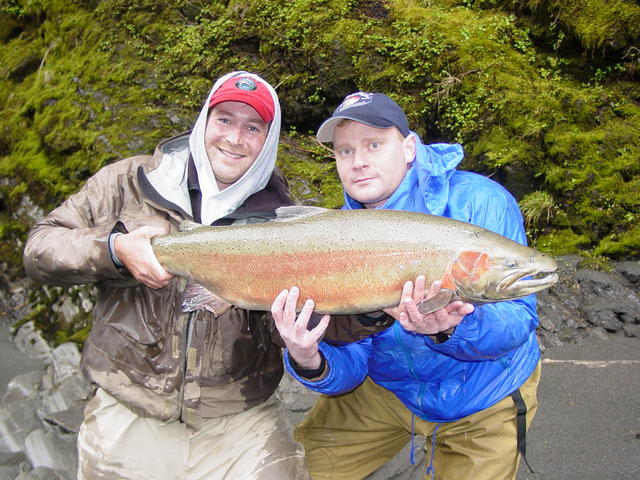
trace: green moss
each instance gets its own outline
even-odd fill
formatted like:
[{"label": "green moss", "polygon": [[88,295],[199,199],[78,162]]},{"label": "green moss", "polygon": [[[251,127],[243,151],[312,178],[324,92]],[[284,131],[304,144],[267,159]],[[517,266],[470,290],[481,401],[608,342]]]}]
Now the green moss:
[{"label": "green moss", "polygon": [[[46,339],[55,344],[71,341],[81,344],[85,341],[91,327],[91,306],[94,300],[93,286],[82,285],[66,289],[58,287],[43,287],[39,289],[33,289],[30,293],[31,310],[22,318],[11,326],[14,332],[27,322],[33,322]],[[62,310],[69,310],[71,303],[77,311],[74,318],[68,319],[63,315]]]},{"label": "green moss", "polygon": [[2,260],[4,273],[12,280],[23,274],[21,267],[22,260],[22,242],[15,239],[21,239],[25,237],[28,229],[24,223],[7,217],[5,214],[0,217],[1,224],[0,225],[0,257]]},{"label": "green moss", "polygon": [[67,342],[72,342],[77,343],[81,345],[85,342],[89,334],[91,329],[91,325],[90,324],[78,330],[70,332],[69,330],[60,329],[55,332],[55,344],[61,344]]},{"label": "green moss", "polygon": [[[412,128],[426,141],[463,142],[466,154],[463,167],[497,178],[520,199],[533,243],[546,250],[613,258],[639,258],[640,209],[640,61],[640,6],[630,0],[569,0],[446,0],[417,2],[409,0],[219,0],[139,0],[67,1],[1,0],[0,9],[0,220],[3,226],[0,252],[12,275],[21,271],[20,251],[32,218],[21,213],[25,198],[47,212],[104,164],[137,153],[150,152],[159,140],[189,129],[214,78],[233,69],[257,71],[278,88],[283,114],[283,137],[278,163],[289,178],[298,202],[335,207],[342,204],[342,192],[330,154],[309,136],[347,94],[357,90],[385,91],[406,109]],[[34,304],[48,305],[49,300],[34,299]]]},{"label": "green moss", "polygon": [[579,235],[569,229],[555,231],[541,236],[539,236],[535,244],[536,248],[544,251],[556,256],[563,255],[574,254],[581,251],[590,244],[590,238],[585,235]]},{"label": "green moss", "polygon": [[[621,235],[617,233],[613,233],[604,238],[594,250],[594,254],[598,255],[605,258],[611,258],[616,259],[628,257],[630,252],[636,254],[640,253],[640,226],[636,224],[630,230],[626,231]],[[631,223],[635,219],[628,215],[627,223]]]},{"label": "green moss", "polygon": [[553,0],[549,1],[537,0],[530,0],[527,2],[531,8],[540,9],[545,13],[549,13],[559,22],[565,25],[568,31],[577,37],[585,48],[592,50],[601,49],[625,43],[636,38],[640,32],[640,7],[637,2],[620,0],[605,2],[598,0]]},{"label": "green moss", "polygon": [[285,137],[285,141],[280,148],[278,164],[289,181],[292,195],[295,201],[300,204],[322,206],[328,208],[339,208],[343,203],[343,197],[342,188],[335,167],[335,163],[330,150],[307,137],[299,135],[295,130],[291,130]]},{"label": "green moss", "polygon": [[[262,72],[281,92],[285,125],[303,131],[315,129],[347,92],[359,89],[386,91],[406,109],[413,128],[427,140],[463,141],[468,157],[464,165],[487,174],[504,172],[511,165],[523,165],[536,180],[530,189],[546,188],[560,204],[576,204],[572,215],[596,217],[573,222],[578,226],[599,219],[598,209],[637,207],[625,188],[612,199],[606,181],[596,186],[603,200],[581,201],[591,177],[632,178],[636,170],[629,160],[637,154],[637,132],[624,126],[638,123],[637,85],[618,81],[630,63],[584,62],[579,51],[568,54],[556,43],[569,34],[582,39],[585,50],[603,44],[598,38],[623,38],[630,42],[637,38],[636,7],[620,0],[605,8],[594,0],[587,4],[532,1],[526,3],[489,1],[393,2],[372,1],[138,2],[115,0],[100,2],[94,13],[90,3],[13,1],[5,5],[5,21],[20,25],[24,32],[5,40],[0,64],[8,85],[0,96],[5,114],[0,128],[6,133],[0,167],[3,175],[16,176],[32,191],[47,191],[52,206],[103,164],[132,153],[151,150],[156,140],[188,127],[214,77],[236,67]],[[542,12],[553,12],[566,20],[564,34],[543,18]],[[552,49],[537,41],[543,33],[554,39]],[[167,111],[180,113],[177,125],[170,123]],[[597,17],[588,33],[582,18]],[[97,19],[102,29],[91,28]]]}]

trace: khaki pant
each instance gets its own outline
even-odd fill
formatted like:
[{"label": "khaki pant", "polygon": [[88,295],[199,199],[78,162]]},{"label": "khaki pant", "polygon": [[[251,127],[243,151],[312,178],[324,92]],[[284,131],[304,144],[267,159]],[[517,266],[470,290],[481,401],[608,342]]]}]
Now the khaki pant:
[{"label": "khaki pant", "polygon": [[[296,428],[296,439],[303,444],[311,476],[315,480],[355,480],[364,478],[388,461],[411,440],[412,420],[415,434],[427,437],[425,450],[428,463],[432,457],[432,469],[425,468],[425,478],[448,480],[512,480],[516,478],[520,458],[517,447],[516,416],[517,412],[513,399],[508,396],[493,406],[457,421],[448,423],[433,423],[414,417],[395,395],[367,378],[364,383],[350,393],[333,397],[321,396],[303,422]],[[540,375],[540,364],[519,390],[527,406],[526,423],[527,430],[537,409],[536,393]],[[431,447],[435,430],[435,450]]]},{"label": "khaki pant", "polygon": [[240,480],[247,479],[264,480],[283,479],[290,480],[309,479],[301,450],[292,440],[277,403],[272,400],[244,412],[219,418],[204,420],[202,430],[194,431],[178,421],[165,423],[156,419],[137,416],[102,389],[98,389],[95,397],[87,404],[84,421],[78,435],[79,467],[78,478],[84,480],[111,480],[120,479],[143,480]]}]

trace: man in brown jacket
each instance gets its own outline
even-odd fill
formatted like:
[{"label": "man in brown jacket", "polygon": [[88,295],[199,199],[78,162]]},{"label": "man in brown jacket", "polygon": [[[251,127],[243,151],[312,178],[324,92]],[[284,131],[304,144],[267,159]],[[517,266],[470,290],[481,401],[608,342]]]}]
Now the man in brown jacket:
[{"label": "man in brown jacket", "polygon": [[291,204],[283,177],[274,169],[280,128],[280,107],[274,88],[255,74],[234,71],[216,81],[191,132],[160,143],[153,156],[139,155],[103,167],[82,188],[33,227],[23,253],[26,272],[36,281],[65,286],[92,282],[98,287],[93,326],[83,352],[82,367],[87,378],[97,386],[96,394],[88,403],[78,439],[80,479],[307,479],[303,455],[290,437],[275,399],[271,398],[283,374],[280,347],[273,342],[270,318],[263,312],[250,312],[232,306],[220,312],[194,308],[184,301],[184,281],[165,272],[153,253],[150,241],[154,236],[174,231],[185,218],[205,224],[229,224],[236,218]]}]

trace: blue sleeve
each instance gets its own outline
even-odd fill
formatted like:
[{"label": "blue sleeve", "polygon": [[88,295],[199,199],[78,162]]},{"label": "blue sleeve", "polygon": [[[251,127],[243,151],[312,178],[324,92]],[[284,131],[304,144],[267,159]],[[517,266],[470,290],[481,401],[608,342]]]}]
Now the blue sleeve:
[{"label": "blue sleeve", "polygon": [[[538,324],[535,294],[520,299],[481,305],[477,305],[473,313],[466,316],[456,329],[453,335],[444,343],[437,344],[425,336],[425,342],[433,350],[462,361],[469,361],[494,359],[515,349],[526,342],[535,331]],[[526,236],[523,225],[522,216],[515,200],[506,190],[491,180],[483,178],[475,187],[471,198],[467,198],[464,207],[457,210],[460,214],[458,219],[486,228],[526,245]],[[463,189],[468,193],[472,189]]]},{"label": "blue sleeve", "polygon": [[474,361],[495,359],[515,349],[525,343],[535,331],[538,324],[534,294],[521,299],[477,306],[475,310],[471,315],[467,315],[457,327],[453,335],[445,343],[435,344],[428,335],[424,337],[428,347],[435,351],[462,361]]},{"label": "blue sleeve", "polygon": [[368,372],[368,359],[371,348],[371,338],[369,337],[357,342],[336,346],[321,342],[319,347],[327,362],[327,373],[316,382],[299,376],[291,366],[289,359],[288,351],[284,354],[286,368],[292,377],[311,390],[330,395],[344,393],[351,390],[363,382]]}]

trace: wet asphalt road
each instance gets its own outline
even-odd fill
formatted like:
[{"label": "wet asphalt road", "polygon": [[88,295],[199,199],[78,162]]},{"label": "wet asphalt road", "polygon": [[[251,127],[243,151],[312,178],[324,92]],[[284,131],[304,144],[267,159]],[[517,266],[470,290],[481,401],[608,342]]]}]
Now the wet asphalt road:
[{"label": "wet asphalt road", "polygon": [[518,480],[640,480],[640,338],[627,338],[619,336],[609,336],[605,339],[589,339],[580,345],[567,345],[548,349],[543,356],[543,368],[539,393],[539,410],[530,430],[527,445],[527,458],[535,473],[531,474],[522,461]]}]

